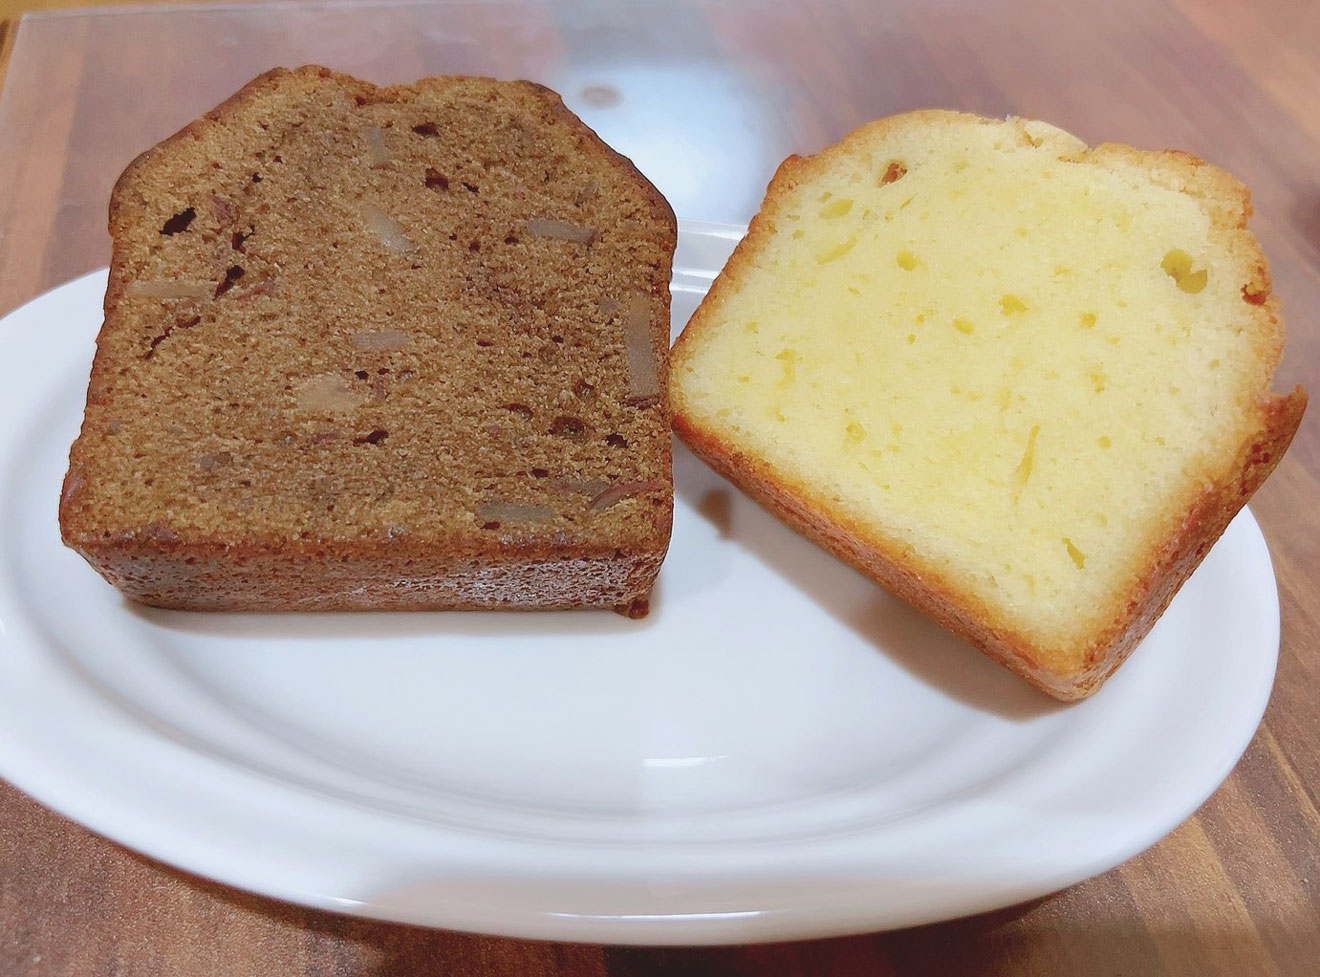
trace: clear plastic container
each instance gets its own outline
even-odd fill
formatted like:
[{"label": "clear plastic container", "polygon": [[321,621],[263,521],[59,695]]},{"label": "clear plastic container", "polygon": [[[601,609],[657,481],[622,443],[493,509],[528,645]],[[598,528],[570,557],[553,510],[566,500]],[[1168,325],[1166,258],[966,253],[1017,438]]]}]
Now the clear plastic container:
[{"label": "clear plastic container", "polygon": [[[0,314],[62,281],[108,262],[106,207],[112,184],[130,160],[271,67],[318,63],[380,83],[410,81],[427,74],[463,73],[526,78],[549,85],[611,145],[634,160],[683,217],[743,223],[754,213],[774,167],[794,146],[821,142],[809,100],[789,96],[782,79],[809,66],[792,62],[791,51],[746,31],[747,7],[736,16],[719,6],[682,3],[554,5],[540,3],[268,4],[126,7],[30,14],[21,21],[0,100],[0,267]],[[775,20],[805,16],[764,9],[756,16],[773,38],[792,34]]]}]

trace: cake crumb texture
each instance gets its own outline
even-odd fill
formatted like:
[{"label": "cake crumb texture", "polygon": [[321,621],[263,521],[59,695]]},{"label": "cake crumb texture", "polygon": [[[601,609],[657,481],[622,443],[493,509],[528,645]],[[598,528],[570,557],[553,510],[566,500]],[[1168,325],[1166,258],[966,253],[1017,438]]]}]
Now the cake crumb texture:
[{"label": "cake crumb texture", "polygon": [[643,606],[668,544],[673,501],[667,402],[668,286],[677,225],[666,202],[629,162],[608,148],[547,89],[530,83],[453,76],[382,88],[320,68],[271,71],[131,165],[116,186],[109,211],[114,256],[83,428],[73,449],[59,512],[64,539],[129,596],[160,606],[219,609]]},{"label": "cake crumb texture", "polygon": [[991,120],[950,112],[917,112],[871,123],[817,156],[784,162],[749,233],[674,348],[675,429],[703,457],[792,524],[1053,695],[1069,700],[1092,693],[1140,640],[1225,526],[1278,461],[1300,421],[1306,394],[1274,395],[1269,386],[1283,346],[1283,330],[1264,257],[1246,226],[1250,197],[1232,176],[1187,154],[1085,144],[1044,122]]}]

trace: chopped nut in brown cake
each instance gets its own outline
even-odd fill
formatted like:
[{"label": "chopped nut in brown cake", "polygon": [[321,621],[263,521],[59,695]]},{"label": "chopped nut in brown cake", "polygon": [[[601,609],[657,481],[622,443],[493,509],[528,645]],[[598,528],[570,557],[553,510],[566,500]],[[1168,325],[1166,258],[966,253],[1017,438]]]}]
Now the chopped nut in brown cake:
[{"label": "chopped nut in brown cake", "polygon": [[668,544],[673,500],[667,403],[668,285],[676,232],[672,211],[654,188],[540,85],[475,78],[434,78],[384,89],[320,68],[272,71],[129,166],[111,201],[112,267],[82,433],[74,445],[59,512],[64,539],[125,594],[152,605],[193,609],[528,608],[607,606],[641,613]]}]

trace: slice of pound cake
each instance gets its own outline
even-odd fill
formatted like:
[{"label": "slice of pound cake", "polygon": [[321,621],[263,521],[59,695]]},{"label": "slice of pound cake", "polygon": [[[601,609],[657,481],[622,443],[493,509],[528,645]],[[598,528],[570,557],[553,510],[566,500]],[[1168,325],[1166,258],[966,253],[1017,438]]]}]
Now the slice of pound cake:
[{"label": "slice of pound cake", "polygon": [[760,214],[673,350],[673,423],[695,452],[793,526],[1047,692],[1065,701],[1089,695],[1123,661],[1287,448],[1305,407],[1305,393],[1270,393],[1284,334],[1264,258],[1247,226],[1248,192],[1227,173],[1182,153],[1085,144],[1039,121],[991,120],[949,112],[919,112],[871,123],[813,158],[789,158],[775,175]]},{"label": "slice of pound cake", "polygon": [[125,594],[152,605],[193,609],[532,608],[606,607],[641,614],[668,544],[673,509],[667,383],[669,280],[677,227],[670,208],[648,181],[539,85],[477,78],[429,78],[412,85],[381,88],[318,68],[272,71],[132,163],[111,200],[112,265],[82,433],[73,447],[59,513],[64,540]]}]

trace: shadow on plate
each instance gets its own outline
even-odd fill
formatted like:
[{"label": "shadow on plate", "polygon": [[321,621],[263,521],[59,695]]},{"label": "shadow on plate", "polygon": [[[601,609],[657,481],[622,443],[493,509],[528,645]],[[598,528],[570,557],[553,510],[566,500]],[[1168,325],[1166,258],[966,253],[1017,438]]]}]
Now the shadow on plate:
[{"label": "shadow on plate", "polygon": [[787,527],[718,476],[681,445],[675,449],[675,492],[708,521],[720,537],[736,542],[817,604],[918,680],[971,707],[1015,721],[1027,720],[1057,711],[1065,706],[1036,690],[909,605],[873,584],[871,597],[857,601],[859,573]]}]

